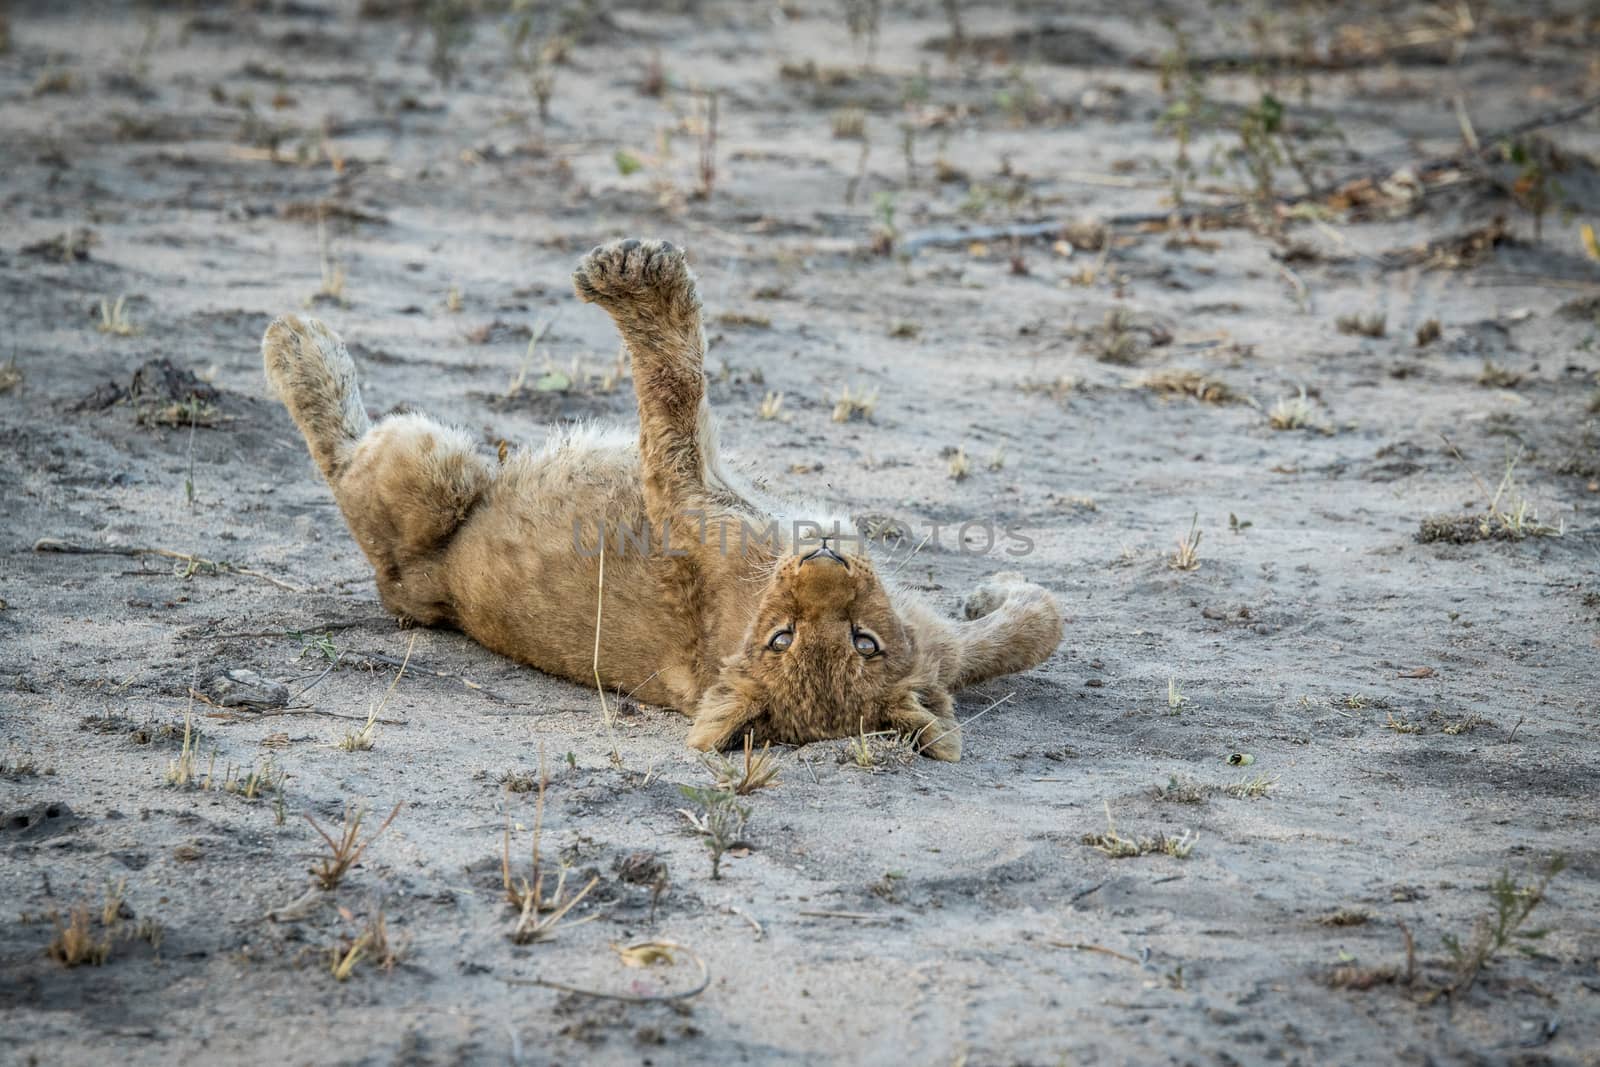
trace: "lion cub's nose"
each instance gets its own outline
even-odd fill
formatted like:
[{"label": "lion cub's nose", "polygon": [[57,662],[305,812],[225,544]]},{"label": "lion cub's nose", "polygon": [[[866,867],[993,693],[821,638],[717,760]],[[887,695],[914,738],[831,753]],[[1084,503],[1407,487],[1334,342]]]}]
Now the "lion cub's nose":
[{"label": "lion cub's nose", "polygon": [[842,566],[848,571],[849,563],[825,542],[819,547],[801,558],[801,566],[817,561],[832,562]]}]

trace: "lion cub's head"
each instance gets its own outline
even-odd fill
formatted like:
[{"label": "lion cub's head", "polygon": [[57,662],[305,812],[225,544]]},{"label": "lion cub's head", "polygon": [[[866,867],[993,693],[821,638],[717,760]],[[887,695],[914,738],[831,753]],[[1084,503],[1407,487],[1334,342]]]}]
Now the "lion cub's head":
[{"label": "lion cub's head", "polygon": [[689,738],[690,746],[716,749],[753,732],[757,741],[795,744],[887,730],[910,734],[924,754],[947,760],[959,759],[960,739],[949,693],[939,685],[926,653],[897,614],[883,584],[865,555],[842,554],[826,541],[819,547],[803,546],[775,567],[741,651],[725,661],[720,680],[702,697]]}]

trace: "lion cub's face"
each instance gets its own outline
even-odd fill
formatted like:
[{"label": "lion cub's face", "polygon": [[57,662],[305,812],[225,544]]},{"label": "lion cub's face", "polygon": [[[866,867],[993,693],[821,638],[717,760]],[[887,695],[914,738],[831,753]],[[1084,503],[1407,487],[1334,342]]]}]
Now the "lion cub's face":
[{"label": "lion cub's face", "polygon": [[722,678],[702,702],[689,743],[717,748],[752,732],[758,741],[795,744],[890,729],[915,734],[931,755],[953,758],[959,747],[948,695],[936,684],[912,634],[896,614],[884,586],[865,556],[841,553],[826,544],[819,548],[803,547],[776,568],[761,599],[743,650],[725,663]]}]

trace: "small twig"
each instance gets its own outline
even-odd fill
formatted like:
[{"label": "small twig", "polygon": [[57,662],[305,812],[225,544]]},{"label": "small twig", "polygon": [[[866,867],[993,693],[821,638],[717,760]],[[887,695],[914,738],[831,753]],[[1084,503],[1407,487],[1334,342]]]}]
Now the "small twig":
[{"label": "small twig", "polygon": [[734,905],[730,905],[727,910],[733,914],[737,915],[749,923],[755,931],[756,939],[758,942],[764,938],[764,930],[760,923],[753,917],[739,907]]},{"label": "small twig", "polygon": [[188,563],[193,574],[195,568],[208,567],[219,573],[229,572],[263,580],[277,587],[293,593],[304,593],[308,591],[262,572],[228,563],[163,548],[145,547],[87,546],[52,538],[41,538],[33,545],[33,551],[63,554],[110,555],[129,557],[156,556]]},{"label": "small twig", "polygon": [[856,912],[829,910],[801,910],[795,914],[807,917],[827,918],[860,921],[886,921],[885,916]]},{"label": "small twig", "polygon": [[1524,714],[1519,716],[1518,722],[1514,725],[1513,729],[1507,739],[1507,743],[1514,742],[1517,733],[1526,720],[1526,715]]},{"label": "small twig", "polygon": [[1056,947],[1080,951],[1094,952],[1110,956],[1142,967],[1142,961],[1135,957],[1097,944],[1082,942],[1070,942],[1054,940],[1049,940],[1047,944]]},{"label": "small twig", "polygon": [[298,700],[327,677],[338,665],[346,653],[341,651],[336,656],[332,663],[315,679],[290,697],[291,701]]},{"label": "small twig", "polygon": [[929,741],[920,743],[922,748],[928,748],[943,738],[958,729],[963,729],[1015,695],[1015,690],[995,700],[984,709],[940,734]]},{"label": "small twig", "polygon": [[[369,717],[365,715],[353,715],[309,707],[288,707],[240,714],[223,711],[208,713],[206,717],[228,721],[253,721],[261,718],[270,717],[300,715],[311,715],[350,720],[366,723]],[[409,725],[409,720],[393,720],[382,718],[375,718],[370,721],[384,725]]]}]

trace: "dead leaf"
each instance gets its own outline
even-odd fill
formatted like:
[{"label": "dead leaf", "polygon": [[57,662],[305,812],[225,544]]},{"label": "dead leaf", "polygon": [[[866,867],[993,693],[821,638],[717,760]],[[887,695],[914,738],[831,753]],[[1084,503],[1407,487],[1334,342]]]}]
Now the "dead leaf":
[{"label": "dead leaf", "polygon": [[1398,678],[1420,679],[1434,676],[1436,672],[1431,667],[1424,666],[1401,672],[1397,673]]},{"label": "dead leaf", "polygon": [[658,963],[674,964],[676,961],[673,953],[682,947],[675,943],[664,941],[646,941],[624,946],[614,943],[610,946],[625,966],[639,968],[647,967]]}]

